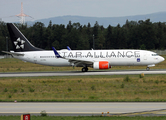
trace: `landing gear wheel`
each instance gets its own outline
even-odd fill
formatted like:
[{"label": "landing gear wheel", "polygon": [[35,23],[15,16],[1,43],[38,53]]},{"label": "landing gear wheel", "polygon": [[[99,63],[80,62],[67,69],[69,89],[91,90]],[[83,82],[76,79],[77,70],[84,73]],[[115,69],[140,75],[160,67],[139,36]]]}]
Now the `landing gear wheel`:
[{"label": "landing gear wheel", "polygon": [[151,69],[148,67],[145,69],[148,71]]},{"label": "landing gear wheel", "polygon": [[85,72],[85,68],[82,68],[82,72]]},{"label": "landing gear wheel", "polygon": [[87,72],[88,70],[88,68],[87,67],[83,67],[82,70],[82,72]]},{"label": "landing gear wheel", "polygon": [[86,66],[86,69],[85,67],[87,73],[88,69]]}]

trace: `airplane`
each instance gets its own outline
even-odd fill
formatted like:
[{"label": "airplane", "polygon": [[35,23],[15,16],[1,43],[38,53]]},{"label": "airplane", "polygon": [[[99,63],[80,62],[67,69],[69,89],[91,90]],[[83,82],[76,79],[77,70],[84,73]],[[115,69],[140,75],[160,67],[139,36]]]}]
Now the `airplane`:
[{"label": "airplane", "polygon": [[88,71],[88,67],[91,67],[95,69],[108,69],[112,67],[113,66],[147,66],[146,70],[150,70],[149,66],[150,67],[152,67],[161,62],[165,60],[165,59],[157,54],[157,53],[145,50],[122,49],[110,50],[73,50],[68,46],[67,45],[67,49],[58,50],[58,52],[53,46],[52,49],[54,50],[44,50],[40,48],[38,48],[32,45],[28,40],[13,23],[7,23],[7,27],[9,32],[12,43],[12,44],[14,51],[9,51],[11,52],[5,51],[1,51],[3,52],[11,55],[15,58],[25,61],[37,64],[45,65],[50,66],[61,66],[61,67],[65,66],[82,67],[82,72],[86,72]]}]

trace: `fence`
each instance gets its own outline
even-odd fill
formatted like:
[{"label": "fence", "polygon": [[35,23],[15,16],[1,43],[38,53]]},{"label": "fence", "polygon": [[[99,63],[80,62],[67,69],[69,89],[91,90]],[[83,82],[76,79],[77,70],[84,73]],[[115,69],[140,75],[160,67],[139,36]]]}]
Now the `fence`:
[{"label": "fence", "polygon": [[151,50],[154,52],[160,55],[166,55],[166,50]]},{"label": "fence", "polygon": [[12,58],[12,56],[10,55],[0,55],[0,59],[7,58]]},{"label": "fence", "polygon": [[0,55],[0,59],[4,58],[4,56],[2,55]]}]

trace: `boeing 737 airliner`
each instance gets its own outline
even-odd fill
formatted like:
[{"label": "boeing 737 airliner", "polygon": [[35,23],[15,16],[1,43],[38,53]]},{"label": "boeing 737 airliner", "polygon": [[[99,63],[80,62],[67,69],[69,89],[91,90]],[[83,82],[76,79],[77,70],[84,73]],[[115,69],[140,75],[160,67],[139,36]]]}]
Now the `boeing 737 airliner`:
[{"label": "boeing 737 airliner", "polygon": [[67,49],[63,49],[58,51],[53,47],[53,50],[45,50],[38,48],[34,47],[28,40],[18,29],[15,25],[11,23],[7,23],[7,25],[12,43],[14,51],[2,51],[9,54],[10,54],[15,58],[25,61],[37,64],[52,66],[70,66],[83,67],[82,70],[84,72],[88,71],[88,67],[91,67],[95,69],[108,69],[112,67],[110,66],[138,66],[143,65],[147,66],[146,70],[149,70],[149,67],[155,66],[155,64],[159,63],[165,60],[164,58],[160,56],[153,52],[144,50],[130,50],[132,49],[125,50],[121,49],[117,50],[71,50],[69,46]]}]

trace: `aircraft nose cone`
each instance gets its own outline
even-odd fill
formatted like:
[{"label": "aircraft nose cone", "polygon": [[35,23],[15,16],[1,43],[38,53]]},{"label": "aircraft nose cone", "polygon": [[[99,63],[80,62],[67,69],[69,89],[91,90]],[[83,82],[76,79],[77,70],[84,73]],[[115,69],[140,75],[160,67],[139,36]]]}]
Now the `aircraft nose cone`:
[{"label": "aircraft nose cone", "polygon": [[161,62],[165,60],[165,58],[164,57],[160,57],[160,60]]}]

